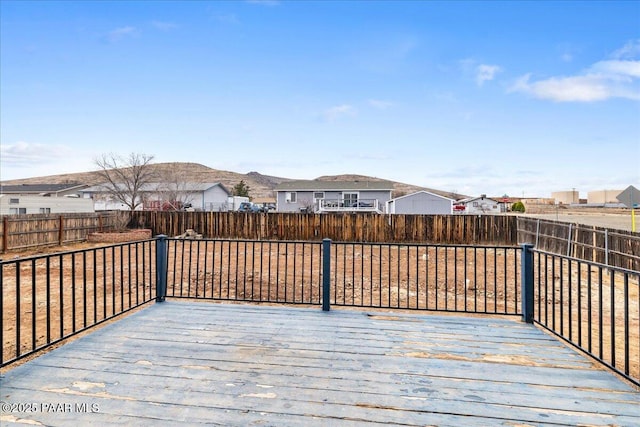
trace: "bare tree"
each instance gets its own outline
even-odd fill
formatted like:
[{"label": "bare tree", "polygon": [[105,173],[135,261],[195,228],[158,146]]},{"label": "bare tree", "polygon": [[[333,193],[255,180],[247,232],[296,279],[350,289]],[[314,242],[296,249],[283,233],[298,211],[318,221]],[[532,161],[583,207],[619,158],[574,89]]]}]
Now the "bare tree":
[{"label": "bare tree", "polygon": [[313,200],[308,198],[306,199],[302,199],[298,201],[301,206],[300,211],[306,213],[314,213],[315,211],[315,205]]},{"label": "bare tree", "polygon": [[166,172],[162,176],[162,181],[157,184],[155,191],[162,210],[180,210],[189,207],[195,198],[193,185],[200,182],[189,182],[186,178],[185,172],[174,170]]},{"label": "bare tree", "polygon": [[144,203],[144,187],[153,181],[154,175],[150,164],[154,156],[145,154],[133,153],[129,154],[126,158],[113,153],[103,154],[95,160],[95,164],[99,167],[98,174],[103,180],[102,186],[111,198],[123,203],[128,207],[131,212]]}]

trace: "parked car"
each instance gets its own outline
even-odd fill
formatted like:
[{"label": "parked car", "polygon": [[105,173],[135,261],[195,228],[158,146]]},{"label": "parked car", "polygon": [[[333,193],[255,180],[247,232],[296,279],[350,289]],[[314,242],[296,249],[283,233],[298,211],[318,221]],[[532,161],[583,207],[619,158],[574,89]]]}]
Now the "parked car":
[{"label": "parked car", "polygon": [[263,212],[263,208],[259,205],[255,204],[251,202],[243,202],[239,205],[238,212],[245,212],[256,213]]}]

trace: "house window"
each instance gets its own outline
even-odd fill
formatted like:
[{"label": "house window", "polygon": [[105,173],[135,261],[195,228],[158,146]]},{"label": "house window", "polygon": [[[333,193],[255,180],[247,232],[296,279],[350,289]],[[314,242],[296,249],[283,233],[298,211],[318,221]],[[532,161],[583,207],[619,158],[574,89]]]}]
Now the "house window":
[{"label": "house window", "polygon": [[10,198],[10,199],[9,203],[12,204],[19,204],[19,199],[17,198]]},{"label": "house window", "polygon": [[289,203],[296,203],[297,201],[297,193],[295,192],[287,192],[285,198],[286,202]]},{"label": "house window", "polygon": [[343,202],[345,207],[350,207],[355,206],[357,205],[358,197],[358,193],[345,193],[347,192],[343,193]]},{"label": "house window", "polygon": [[10,208],[10,214],[26,214],[26,208]]},{"label": "house window", "polygon": [[479,203],[477,202],[473,202],[473,207],[478,207],[479,205]]},{"label": "house window", "polygon": [[39,208],[39,212],[42,214],[50,214],[51,212],[51,208]]},{"label": "house window", "polygon": [[324,199],[325,195],[325,193],[323,192],[314,192],[313,195],[314,200],[323,199]]}]

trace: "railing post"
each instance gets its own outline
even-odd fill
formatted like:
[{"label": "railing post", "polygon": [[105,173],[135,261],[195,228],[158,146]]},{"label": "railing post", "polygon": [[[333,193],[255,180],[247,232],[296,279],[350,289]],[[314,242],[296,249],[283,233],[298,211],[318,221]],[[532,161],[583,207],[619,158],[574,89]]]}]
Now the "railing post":
[{"label": "railing post", "polygon": [[323,262],[322,271],[322,311],[330,311],[330,280],[331,268],[330,264],[331,246],[331,239],[325,238],[322,242],[322,258]]},{"label": "railing post", "polygon": [[156,302],[161,302],[165,300],[167,287],[167,263],[168,243],[166,235],[158,235],[156,238]]},{"label": "railing post", "polygon": [[522,244],[521,267],[522,299],[522,320],[527,323],[533,323],[534,313],[534,278],[533,245],[529,243]]}]

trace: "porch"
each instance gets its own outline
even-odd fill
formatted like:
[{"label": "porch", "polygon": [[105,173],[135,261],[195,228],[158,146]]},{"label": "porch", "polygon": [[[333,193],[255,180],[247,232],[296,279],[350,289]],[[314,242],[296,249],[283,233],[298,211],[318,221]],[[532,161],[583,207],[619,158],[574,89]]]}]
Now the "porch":
[{"label": "porch", "polygon": [[1,380],[2,426],[26,423],[52,425],[295,425],[450,425],[454,426],[521,425],[640,425],[640,395],[633,387],[553,337],[515,317],[440,315],[374,308],[353,308],[328,311],[299,307],[168,300],[148,307],[4,373]]},{"label": "porch", "polygon": [[380,204],[379,199],[359,199],[352,201],[353,200],[335,199],[319,199],[317,202],[317,212],[321,213],[326,212],[350,212],[373,213],[383,213],[385,207]]}]

